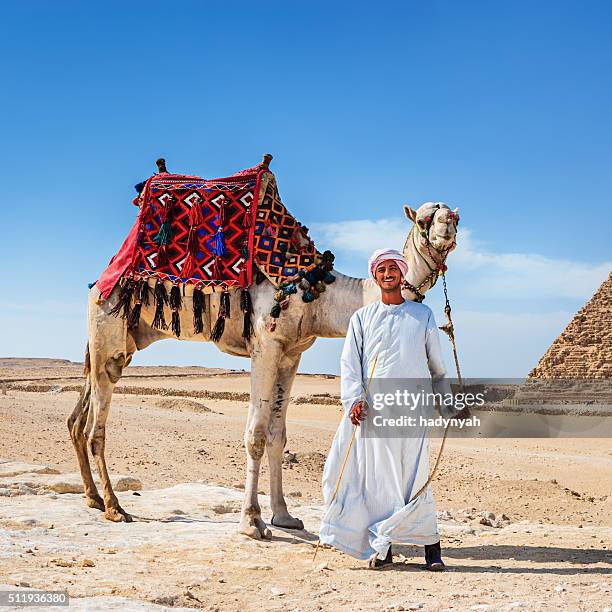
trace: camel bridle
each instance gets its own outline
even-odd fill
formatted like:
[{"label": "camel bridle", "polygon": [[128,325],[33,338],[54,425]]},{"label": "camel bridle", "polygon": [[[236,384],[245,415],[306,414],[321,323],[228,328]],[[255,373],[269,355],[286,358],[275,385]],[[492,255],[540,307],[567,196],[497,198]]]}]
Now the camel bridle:
[{"label": "camel bridle", "polygon": [[[423,280],[414,286],[405,279],[402,286],[415,295],[415,301],[420,303],[425,299],[425,295],[420,290],[429,283],[429,289],[433,288],[437,281],[439,276],[443,276],[447,269],[445,262],[450,252],[456,245],[455,239],[446,248],[438,248],[434,246],[430,239],[429,235],[435,219],[436,214],[442,210],[439,204],[436,204],[434,213],[425,217],[425,219],[416,221],[414,226],[410,232],[416,252],[425,263],[429,271]],[[428,260],[421,252],[417,243],[418,235],[424,238],[427,251],[433,265]],[[453,222],[456,237],[456,229],[459,222],[459,216],[457,212],[449,211],[449,219]]]}]

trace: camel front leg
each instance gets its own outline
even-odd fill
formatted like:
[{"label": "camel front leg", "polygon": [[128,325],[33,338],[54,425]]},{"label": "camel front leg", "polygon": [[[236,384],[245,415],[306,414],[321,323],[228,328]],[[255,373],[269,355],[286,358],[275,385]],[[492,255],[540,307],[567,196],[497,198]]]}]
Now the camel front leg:
[{"label": "camel front leg", "polygon": [[271,408],[278,364],[282,354],[281,346],[275,341],[259,342],[253,349],[251,359],[251,398],[244,440],[247,456],[247,471],[245,487],[245,495],[242,510],[241,520],[238,528],[239,532],[255,539],[271,539],[271,534],[261,517],[261,510],[258,500],[258,485],[261,462],[264,452],[271,413]]},{"label": "camel front leg", "polygon": [[301,355],[289,361],[286,357],[287,364],[279,369],[275,386],[275,395],[271,410],[271,416],[267,439],[267,448],[270,471],[270,489],[272,516],[271,525],[291,529],[304,529],[303,521],[289,514],[283,492],[282,477],[282,458],[287,439],[286,432],[286,420],[291,388],[297,371]]}]

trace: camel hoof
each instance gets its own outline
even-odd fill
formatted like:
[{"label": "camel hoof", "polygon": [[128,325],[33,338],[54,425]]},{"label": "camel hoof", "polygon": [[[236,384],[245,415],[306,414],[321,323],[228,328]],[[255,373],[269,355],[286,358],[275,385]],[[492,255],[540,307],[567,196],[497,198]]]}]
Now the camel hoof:
[{"label": "camel hoof", "polygon": [[244,527],[240,526],[238,529],[238,533],[245,535],[253,539],[260,540],[262,539],[262,535],[258,528],[252,525],[249,525]]},{"label": "camel hoof", "polygon": [[287,515],[273,515],[271,520],[271,524],[276,527],[285,528],[285,529],[302,530],[304,529],[304,525],[301,520],[290,515],[286,514]]},{"label": "camel hoof", "polygon": [[132,517],[126,512],[121,508],[119,507],[117,508],[110,508],[105,511],[105,518],[113,522],[124,522],[129,523],[133,521]]},{"label": "camel hoof", "polygon": [[86,505],[90,508],[97,509],[101,511],[105,511],[105,505],[101,497],[97,496],[98,497],[90,497],[86,496]]},{"label": "camel hoof", "polygon": [[255,519],[252,521],[242,521],[238,527],[238,533],[245,535],[253,539],[260,540],[264,539],[268,540],[272,539],[272,533],[261,519]]}]

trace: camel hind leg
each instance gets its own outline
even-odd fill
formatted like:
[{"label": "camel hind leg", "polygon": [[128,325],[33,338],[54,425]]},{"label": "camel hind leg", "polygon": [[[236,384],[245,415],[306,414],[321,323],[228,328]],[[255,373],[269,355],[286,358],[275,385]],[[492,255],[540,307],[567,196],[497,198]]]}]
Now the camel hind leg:
[{"label": "camel hind leg", "polygon": [[[106,423],[109,413],[112,395],[115,386],[122,374],[123,368],[128,365],[136,348],[134,340],[128,335],[126,321],[107,313],[108,301],[103,307],[98,306],[90,293],[89,310],[89,399],[86,417],[82,410],[81,424],[86,419],[84,434],[87,438],[88,447],[95,461],[102,487],[105,518],[115,522],[123,521],[128,522],[132,520],[131,516],[121,508],[112,487],[104,454],[105,448]],[[83,483],[87,488],[86,472]]]},{"label": "camel hind leg", "polygon": [[95,460],[102,485],[105,511],[105,518],[114,522],[132,522],[132,517],[122,509],[113,490],[105,459],[105,445],[106,423],[108,417],[113,390],[116,383],[119,379],[122,371],[129,361],[129,357],[125,353],[121,352],[108,357],[104,362],[104,370],[92,375],[91,394],[91,426],[89,430],[88,441],[90,451]]},{"label": "camel hind leg", "polygon": [[93,478],[90,465],[87,449],[87,438],[85,434],[85,428],[88,418],[90,406],[91,386],[89,368],[89,352],[87,348],[85,360],[85,368],[86,380],[78,401],[72,413],[68,419],[67,424],[70,435],[77,457],[80,471],[84,486],[84,490],[87,506],[105,511],[104,501],[100,496]]}]

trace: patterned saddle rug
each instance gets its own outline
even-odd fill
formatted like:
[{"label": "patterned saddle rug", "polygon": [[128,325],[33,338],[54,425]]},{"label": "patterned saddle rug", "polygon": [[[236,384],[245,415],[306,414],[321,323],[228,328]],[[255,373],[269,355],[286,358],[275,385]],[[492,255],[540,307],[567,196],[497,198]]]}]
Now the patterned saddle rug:
[{"label": "patterned saddle rug", "polygon": [[[194,287],[194,331],[200,332],[204,293],[222,292],[222,307],[212,338],[217,341],[223,332],[223,320],[229,316],[229,290],[242,288],[241,306],[245,316],[245,337],[250,337],[250,300],[248,289],[257,271],[254,266],[278,288],[271,314],[275,319],[287,304],[287,296],[297,292],[296,282],[302,288],[304,301],[315,299],[325,283],[332,282],[333,255],[329,252],[319,253],[305,228],[287,211],[279,196],[275,177],[263,163],[226,178],[212,179],[160,172],[139,185],[141,192],[133,202],[141,208],[138,218],[120,250],[96,283],[103,299],[107,299],[117,283],[121,283],[120,301],[113,313],[127,317],[130,326],[138,325],[141,303],[148,304],[151,278],[156,308],[155,327],[166,329],[164,306],[168,305],[172,311],[172,330],[180,337],[180,310],[186,284]],[[169,298],[164,287],[164,280],[173,283]]]}]

